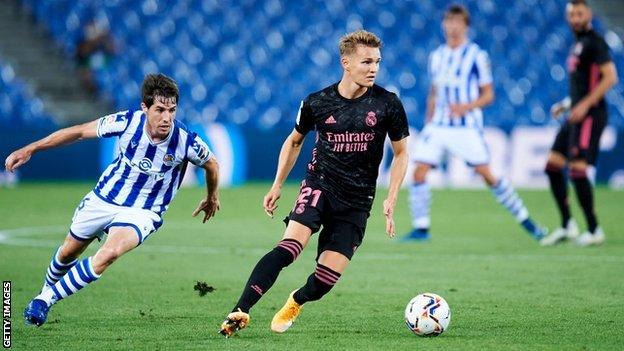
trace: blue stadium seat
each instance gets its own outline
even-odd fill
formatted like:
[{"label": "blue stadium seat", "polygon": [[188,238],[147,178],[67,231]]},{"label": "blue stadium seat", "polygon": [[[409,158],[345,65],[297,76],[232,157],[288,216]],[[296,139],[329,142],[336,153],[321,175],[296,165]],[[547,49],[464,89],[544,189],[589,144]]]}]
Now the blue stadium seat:
[{"label": "blue stadium seat", "polygon": [[[279,0],[223,2],[215,0],[166,1],[144,0],[85,1],[23,0],[24,6],[30,8],[35,18],[46,26],[68,56],[72,56],[81,34],[81,28],[94,16],[106,16],[119,50],[117,56],[106,66],[96,71],[96,80],[102,92],[120,108],[135,104],[139,85],[145,73],[160,71],[172,76],[179,82],[182,91],[184,116],[235,123],[255,128],[269,128],[292,124],[300,101],[305,95],[339,79],[340,71],[338,64],[336,41],[345,32],[363,27],[380,35],[384,41],[383,62],[378,83],[395,87],[404,99],[409,99],[411,121],[416,124],[422,115],[429,83],[426,72],[428,53],[443,41],[439,20],[448,3],[444,0],[403,1],[399,0],[331,0],[323,2],[283,2]],[[565,0],[526,0],[503,3],[492,0],[462,0],[473,14],[472,36],[491,56],[498,99],[488,110],[487,123],[508,129],[519,122],[538,126],[549,122],[543,115],[551,104],[566,94],[567,87],[564,81],[559,80],[572,37],[563,17]],[[624,111],[623,82],[612,92],[620,98],[610,100],[612,111]],[[624,49],[612,52],[620,70],[624,72]],[[623,118],[611,118],[614,123],[624,124]],[[0,99],[0,110],[8,108],[4,100]],[[604,32],[602,24],[596,20],[596,27]],[[217,113],[212,117],[204,117],[204,113]]]}]

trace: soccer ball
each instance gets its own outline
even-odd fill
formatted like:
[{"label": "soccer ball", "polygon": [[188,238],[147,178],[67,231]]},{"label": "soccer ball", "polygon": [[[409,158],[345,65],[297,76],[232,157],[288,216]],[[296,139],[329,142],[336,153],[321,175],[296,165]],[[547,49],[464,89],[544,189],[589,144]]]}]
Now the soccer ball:
[{"label": "soccer ball", "polygon": [[405,311],[405,321],[408,328],[417,335],[422,336],[437,336],[443,332],[448,328],[451,317],[450,309],[446,301],[439,295],[431,293],[424,293],[416,296],[407,304]]}]

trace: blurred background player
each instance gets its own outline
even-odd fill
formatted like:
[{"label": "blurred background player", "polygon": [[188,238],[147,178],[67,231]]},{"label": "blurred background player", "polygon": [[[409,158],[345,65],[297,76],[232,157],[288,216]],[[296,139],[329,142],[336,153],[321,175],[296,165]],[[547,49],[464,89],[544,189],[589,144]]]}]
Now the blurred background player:
[{"label": "blurred background player", "polygon": [[[173,80],[161,74],[147,75],[142,85],[142,97],[141,110],[121,112],[79,125],[59,130],[10,154],[5,161],[5,169],[12,172],[30,159],[36,152],[90,138],[119,137],[119,154],[104,172],[94,189],[83,198],[76,210],[66,239],[54,254],[47,270],[42,290],[27,306],[24,313],[26,323],[39,326],[45,323],[50,307],[57,302],[73,294],[98,279],[105,270],[118,258],[139,245],[163,224],[162,216],[176,194],[184,173],[187,161],[204,168],[206,173],[207,193],[193,213],[194,217],[201,211],[205,211],[204,222],[214,215],[219,208],[218,191],[218,165],[205,142],[175,119],[179,94],[177,85]],[[103,232],[109,233],[106,241],[93,256],[78,260],[80,255],[96,237],[100,240]]]},{"label": "blurred background player", "polygon": [[386,136],[390,138],[394,155],[391,167],[391,176],[388,194],[383,203],[383,212],[386,218],[386,231],[392,238],[395,233],[393,215],[400,185],[404,178],[408,161],[406,146],[409,133],[406,115],[401,102],[396,95],[374,84],[379,69],[381,40],[372,33],[360,30],[341,37],[339,45],[343,75],[341,81],[308,96],[301,104],[294,129],[284,142],[280,154],[274,183],[264,198],[263,207],[272,218],[281,194],[281,189],[297,158],[306,134],[316,129],[316,143],[308,169],[293,210],[285,220],[287,227],[281,241],[257,263],[235,307],[222,324],[220,332],[227,337],[249,324],[249,311],[272,286],[282,269],[292,263],[306,246],[311,236],[322,227],[318,240],[317,267],[302,287],[290,294],[285,305],[275,314],[270,326],[274,332],[283,333],[292,325],[304,303],[318,300],[328,293],[337,282],[356,250],[361,245],[374,197],[379,166],[382,158]]},{"label": "blurred background player", "polygon": [[[581,0],[568,1],[566,8],[566,18],[575,36],[575,41],[571,48],[567,61],[570,84],[569,96],[552,106],[551,113],[557,119],[565,112],[570,111],[567,121],[563,121],[547,159],[546,172],[550,183],[550,187],[561,216],[561,226],[541,241],[542,245],[553,245],[566,239],[576,239],[576,243],[582,246],[598,245],[604,242],[606,236],[598,223],[594,207],[592,182],[588,173],[595,164],[599,150],[600,138],[607,123],[607,107],[604,98],[607,91],[616,84],[618,79],[615,65],[612,61],[607,44],[602,37],[592,29],[592,11],[585,1]],[[587,223],[587,231],[580,236],[577,224],[571,216],[567,192],[567,180],[563,171],[567,164],[569,168],[569,175],[575,188],[578,200]]]},{"label": "blurred background player", "polygon": [[93,69],[101,69],[106,65],[108,60],[115,54],[115,47],[113,39],[109,29],[108,21],[104,18],[94,16],[83,29],[77,44],[76,53],[77,73],[83,85],[91,95],[97,91],[97,86],[94,77]]},{"label": "blurred background player", "polygon": [[431,54],[429,62],[429,74],[432,84],[427,100],[426,124],[419,136],[413,157],[416,162],[416,167],[413,174],[413,183],[409,189],[409,201],[411,212],[413,230],[402,240],[429,240],[431,191],[425,177],[431,168],[438,166],[445,150],[461,158],[479,174],[490,188],[497,201],[507,209],[533,238],[541,239],[545,233],[530,217],[528,211],[508,180],[501,178],[497,178],[491,173],[489,152],[482,133],[483,123],[483,116],[481,108],[492,103],[494,98],[491,70],[488,54],[476,44],[468,41],[467,32],[470,22],[470,15],[464,7],[459,5],[452,5],[445,11],[442,25],[446,42]]}]

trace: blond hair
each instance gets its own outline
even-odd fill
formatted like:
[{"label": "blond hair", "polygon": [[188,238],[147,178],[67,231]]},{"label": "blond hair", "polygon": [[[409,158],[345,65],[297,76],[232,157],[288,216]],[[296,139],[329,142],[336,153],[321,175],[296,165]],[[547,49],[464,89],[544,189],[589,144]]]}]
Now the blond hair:
[{"label": "blond hair", "polygon": [[355,52],[358,45],[362,45],[368,47],[376,48],[380,48],[382,45],[381,39],[374,34],[374,33],[363,30],[359,30],[344,35],[339,42],[339,50],[341,56],[349,55]]}]

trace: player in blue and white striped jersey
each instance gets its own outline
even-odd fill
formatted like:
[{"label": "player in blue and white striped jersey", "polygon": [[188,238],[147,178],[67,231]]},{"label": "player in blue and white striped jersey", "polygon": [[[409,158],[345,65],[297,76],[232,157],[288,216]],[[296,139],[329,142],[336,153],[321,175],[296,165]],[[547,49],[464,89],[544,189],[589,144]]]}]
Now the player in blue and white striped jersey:
[{"label": "player in blue and white striped jersey", "polygon": [[[218,164],[205,142],[175,119],[179,93],[175,81],[161,74],[147,76],[143,82],[141,110],[118,112],[84,124],[62,129],[9,155],[5,162],[6,170],[12,171],[26,163],[35,152],[89,138],[119,137],[118,155],[103,173],[94,189],[83,198],[76,210],[66,239],[55,253],[47,269],[42,291],[29,304],[24,312],[26,324],[41,325],[45,322],[49,309],[54,303],[75,293],[97,279],[117,258],[135,248],[162,225],[162,216],[178,190],[188,161],[206,170],[207,195],[200,201],[192,216],[204,212],[204,222],[213,216],[219,208],[218,191]],[[79,260],[79,256],[96,237],[100,239],[104,233],[108,233],[107,239],[95,255]]]},{"label": "player in blue and white striped jersey", "polygon": [[487,146],[483,137],[483,118],[482,107],[489,105],[494,99],[492,76],[488,55],[476,44],[466,39],[470,18],[468,11],[460,5],[452,5],[445,12],[442,26],[447,41],[430,55],[429,66],[429,74],[432,84],[427,103],[426,124],[419,137],[413,157],[417,164],[413,176],[414,181],[410,188],[409,200],[411,209],[413,230],[404,238],[408,240],[425,240],[429,238],[429,228],[430,224],[429,211],[431,196],[429,187],[425,180],[428,172],[432,167],[438,166],[446,150],[461,158],[480,175],[491,189],[495,197],[535,239],[539,239],[544,235],[543,230],[532,221],[524,204],[509,182],[492,174],[489,166],[490,158]]}]

